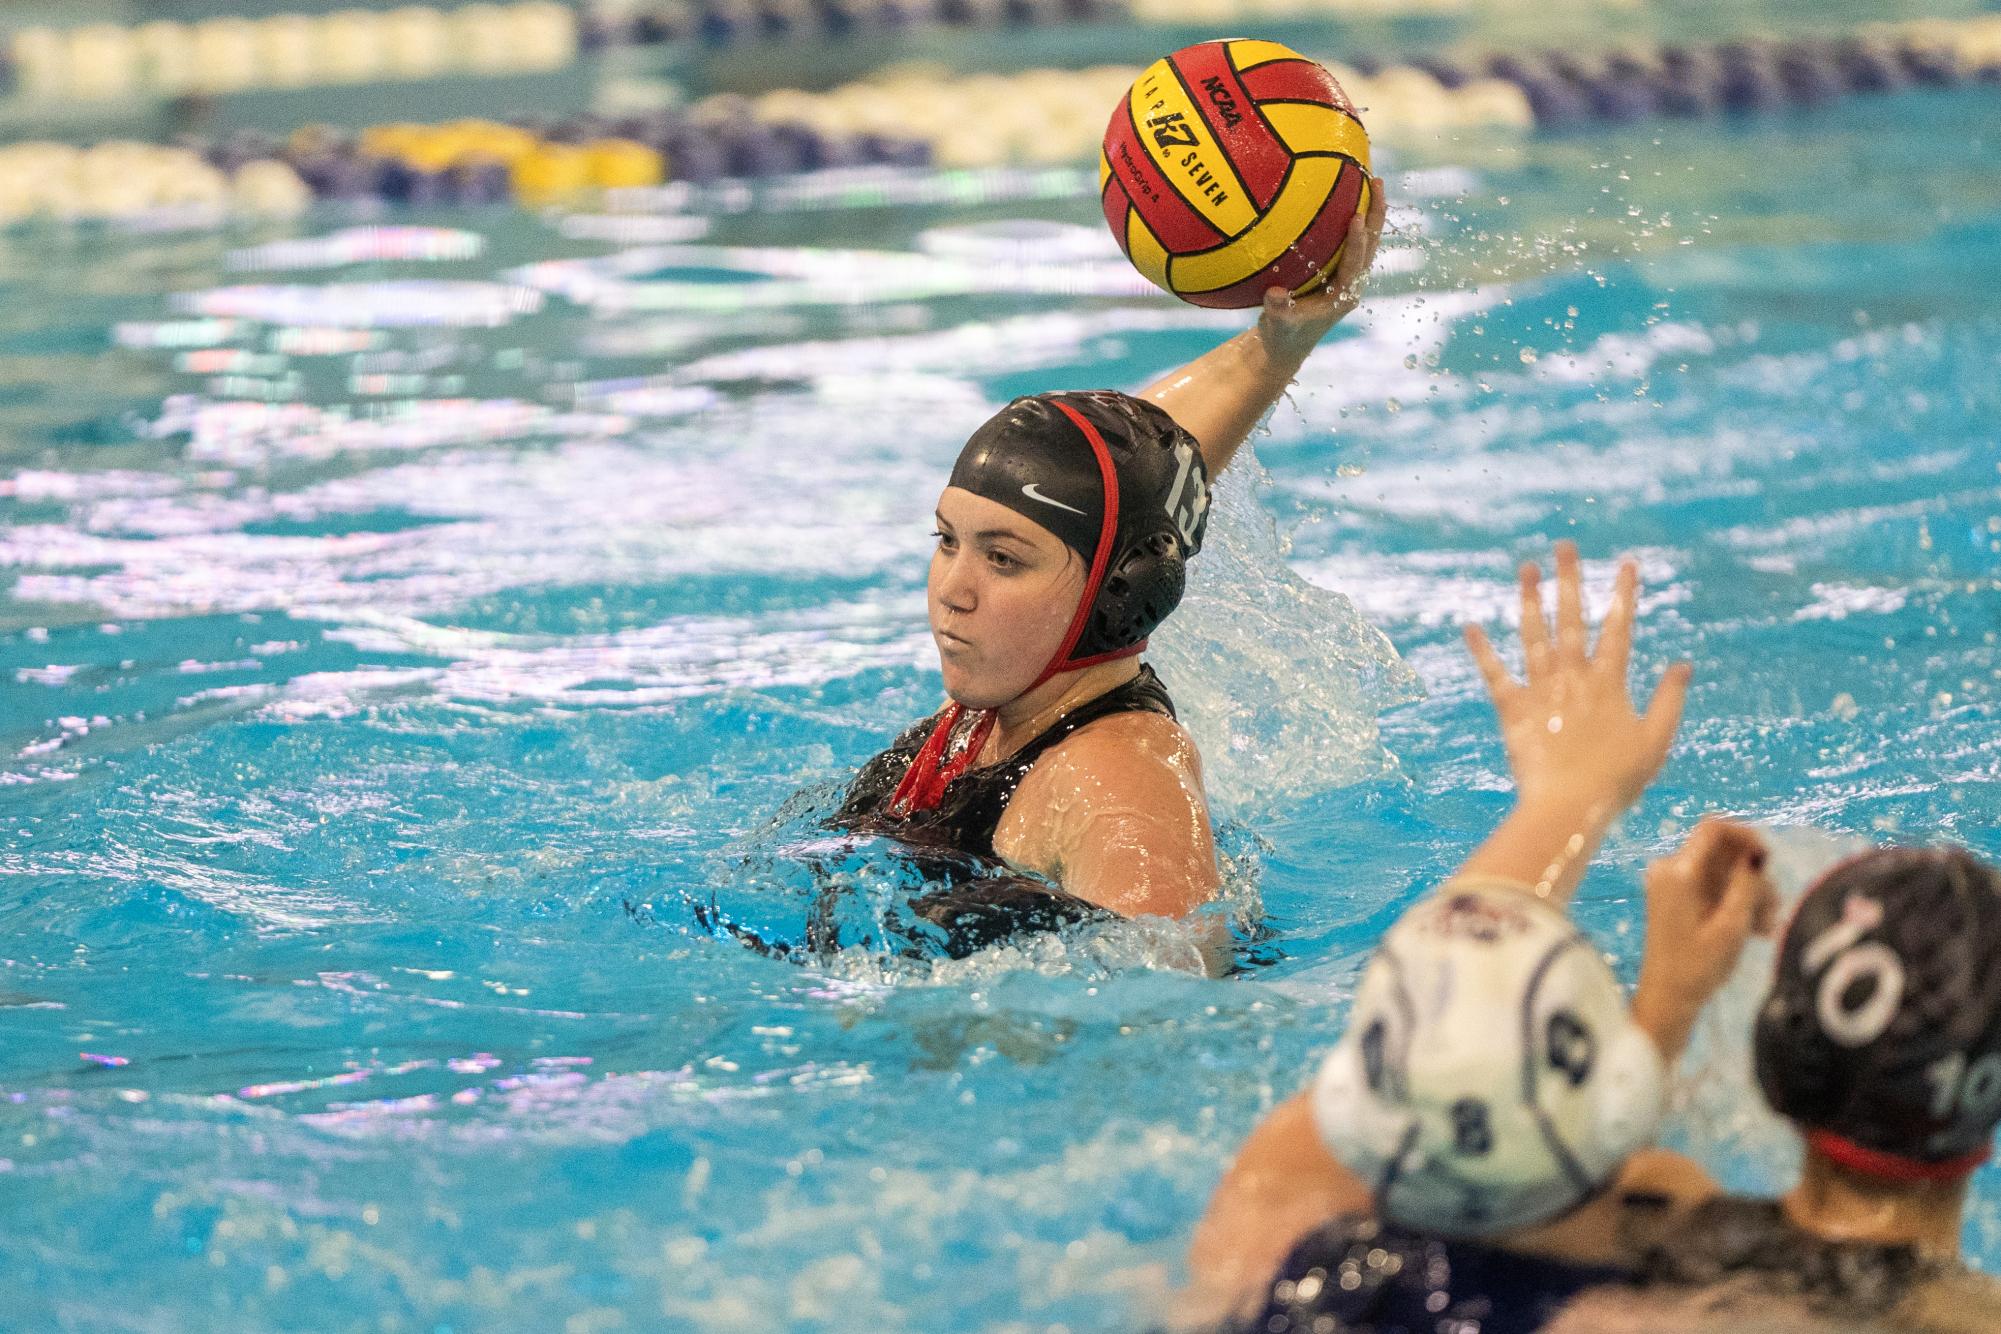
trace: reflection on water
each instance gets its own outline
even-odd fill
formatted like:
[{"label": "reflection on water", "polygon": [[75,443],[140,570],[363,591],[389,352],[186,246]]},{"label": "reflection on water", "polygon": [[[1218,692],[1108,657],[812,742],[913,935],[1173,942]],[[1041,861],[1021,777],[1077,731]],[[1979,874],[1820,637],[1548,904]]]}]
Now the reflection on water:
[{"label": "reflection on water", "polygon": [[[1157,1310],[1203,1196],[1257,1111],[1293,1090],[1334,1033],[1360,958],[1401,905],[1450,869],[1505,808],[1504,764],[1457,624],[1507,619],[1513,561],[1574,535],[1600,600],[1617,550],[1641,553],[1647,587],[1641,673],[1683,654],[1700,663],[1681,750],[1586,887],[1579,914],[1630,971],[1638,865],[1709,810],[1852,837],[1956,838],[2001,855],[2001,508],[1993,316],[1965,295],[1997,260],[1977,142],[2001,129],[1992,98],[1859,103],[1846,117],[1449,150],[1397,177],[1397,261],[1366,313],[1329,342],[1228,485],[1188,603],[1152,655],[1201,743],[1252,967],[1220,983],[1181,971],[1189,940],[1166,925],[1082,928],[960,960],[905,959],[881,927],[917,887],[865,849],[840,853],[839,949],[780,962],[702,926],[695,903],[774,936],[802,934],[822,888],[771,821],[798,790],[825,791],[939,699],[921,604],[930,507],[962,436],[1011,394],[1056,386],[1139,385],[1236,326],[1150,295],[1097,228],[1087,174],[890,178],[656,198],[640,213],[196,236],[9,235],[0,245],[0,1252],[28,1324],[180,1328],[212,1306],[248,1326],[844,1328],[1117,1327]],[[1751,963],[1712,1026],[1674,1132],[1742,1182],[1766,1181],[1785,1140],[1751,1111],[1731,1023],[1759,985]],[[1981,1177],[1969,1247],[2001,1258],[1993,1180]],[[1892,163],[1830,189],[1830,163]]]}]

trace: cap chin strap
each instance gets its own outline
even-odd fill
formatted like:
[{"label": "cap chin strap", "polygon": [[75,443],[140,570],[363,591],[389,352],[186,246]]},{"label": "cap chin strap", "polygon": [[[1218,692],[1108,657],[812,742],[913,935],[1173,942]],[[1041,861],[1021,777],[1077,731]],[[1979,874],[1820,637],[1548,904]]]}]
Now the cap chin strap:
[{"label": "cap chin strap", "polygon": [[1143,639],[1136,644],[1086,657],[1064,661],[1059,664],[1054,663],[1028,688],[1033,689],[1063,672],[1078,670],[1102,663],[1139,655],[1147,649],[1149,640]]},{"label": "cap chin strap", "polygon": [[[1070,657],[1087,626],[1111,558],[1111,547],[1118,528],[1120,495],[1110,450],[1096,427],[1073,407],[1059,402],[1054,404],[1082,433],[1092,449],[1100,471],[1104,500],[1100,531],[1081,597],[1060,645],[1043,671],[1021,693],[1025,695],[1059,674],[1134,655],[1144,650],[1148,641],[1075,660]],[[911,762],[890,801],[888,813],[899,818],[938,806],[948,785],[972,767],[994,729],[998,710],[979,710],[968,734],[955,743],[953,739],[968,711],[955,701],[945,709],[927,740]]]},{"label": "cap chin strap", "polygon": [[1991,1153],[1991,1143],[1956,1157],[1934,1162],[1912,1158],[1866,1147],[1828,1130],[1812,1129],[1804,1133],[1808,1147],[1837,1166],[1859,1175],[1897,1183],[1947,1183],[1961,1180],[1987,1161]]},{"label": "cap chin strap", "polygon": [[1145,642],[1076,660],[1070,657],[1088,624],[1112,556],[1111,548],[1118,528],[1121,498],[1111,453],[1100,432],[1086,417],[1065,402],[1053,404],[1078,428],[1092,448],[1100,473],[1104,500],[1100,529],[1083,592],[1064,637],[1045,669],[1022,693],[1035,689],[1058,674],[1140,653],[1145,647]]}]

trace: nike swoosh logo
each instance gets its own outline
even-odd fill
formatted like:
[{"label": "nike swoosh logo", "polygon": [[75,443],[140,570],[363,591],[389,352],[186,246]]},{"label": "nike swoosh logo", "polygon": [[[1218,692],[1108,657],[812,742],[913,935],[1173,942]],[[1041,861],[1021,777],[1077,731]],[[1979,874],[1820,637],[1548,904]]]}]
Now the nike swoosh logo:
[{"label": "nike swoosh logo", "polygon": [[1039,490],[1039,484],[1032,483],[1024,485],[1021,489],[1024,495],[1039,502],[1081,515],[1086,514],[1082,510],[1041,494]]}]

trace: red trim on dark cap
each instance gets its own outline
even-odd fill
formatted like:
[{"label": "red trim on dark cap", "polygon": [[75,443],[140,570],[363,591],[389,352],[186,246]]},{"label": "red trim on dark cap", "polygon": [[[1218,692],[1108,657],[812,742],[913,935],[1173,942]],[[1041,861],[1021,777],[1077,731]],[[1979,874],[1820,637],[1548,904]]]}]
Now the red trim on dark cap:
[{"label": "red trim on dark cap", "polygon": [[1957,1157],[1933,1162],[1911,1158],[1865,1147],[1830,1131],[1814,1129],[1804,1132],[1808,1147],[1836,1165],[1857,1174],[1888,1181],[1908,1183],[1953,1182],[1964,1178],[1987,1161],[1991,1153],[1991,1143]]},{"label": "red trim on dark cap", "polygon": [[1077,410],[1062,402],[1052,402],[1054,406],[1076,425],[1092,448],[1100,470],[1104,499],[1100,530],[1083,594],[1062,642],[1048,665],[1027,690],[1033,690],[1061,672],[1071,670],[1116,656],[1127,656],[1126,651],[1075,662],[1068,661],[1087,624],[1102,584],[1118,525],[1120,496],[1115,469],[1109,448],[1096,428]]}]

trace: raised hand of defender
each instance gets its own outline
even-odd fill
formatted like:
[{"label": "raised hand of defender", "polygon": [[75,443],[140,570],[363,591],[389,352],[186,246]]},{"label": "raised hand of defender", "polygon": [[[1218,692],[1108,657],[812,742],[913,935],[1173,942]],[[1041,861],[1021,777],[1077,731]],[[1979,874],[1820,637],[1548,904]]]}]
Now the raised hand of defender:
[{"label": "raised hand of defender", "polygon": [[1381,238],[1387,208],[1381,179],[1370,177],[1368,206],[1355,214],[1336,271],[1327,284],[1318,291],[1297,298],[1281,286],[1266,291],[1259,323],[1259,334],[1274,357],[1301,364],[1331,328],[1359,305]]},{"label": "raised hand of defender", "polygon": [[1681,716],[1693,667],[1681,661],[1668,668],[1644,713],[1636,712],[1627,683],[1638,580],[1637,564],[1629,559],[1620,564],[1613,598],[1594,648],[1588,647],[1579,558],[1574,542],[1556,544],[1557,602],[1553,628],[1543,608],[1539,568],[1525,563],[1519,573],[1525,680],[1515,680],[1483,631],[1468,625],[1465,638],[1493,699],[1520,800],[1525,803],[1554,799],[1622,809],[1634,802],[1663,766]]},{"label": "raised hand of defender", "polygon": [[1645,878],[1646,940],[1634,1007],[1636,1019],[1654,1035],[1666,1056],[1673,1057],[1684,1047],[1701,1008],[1728,979],[1751,935],[1770,933],[1777,913],[1777,892],[1766,871],[1767,851],[1763,839],[1749,826],[1722,820],[1705,820],[1674,854],[1651,862]]}]

